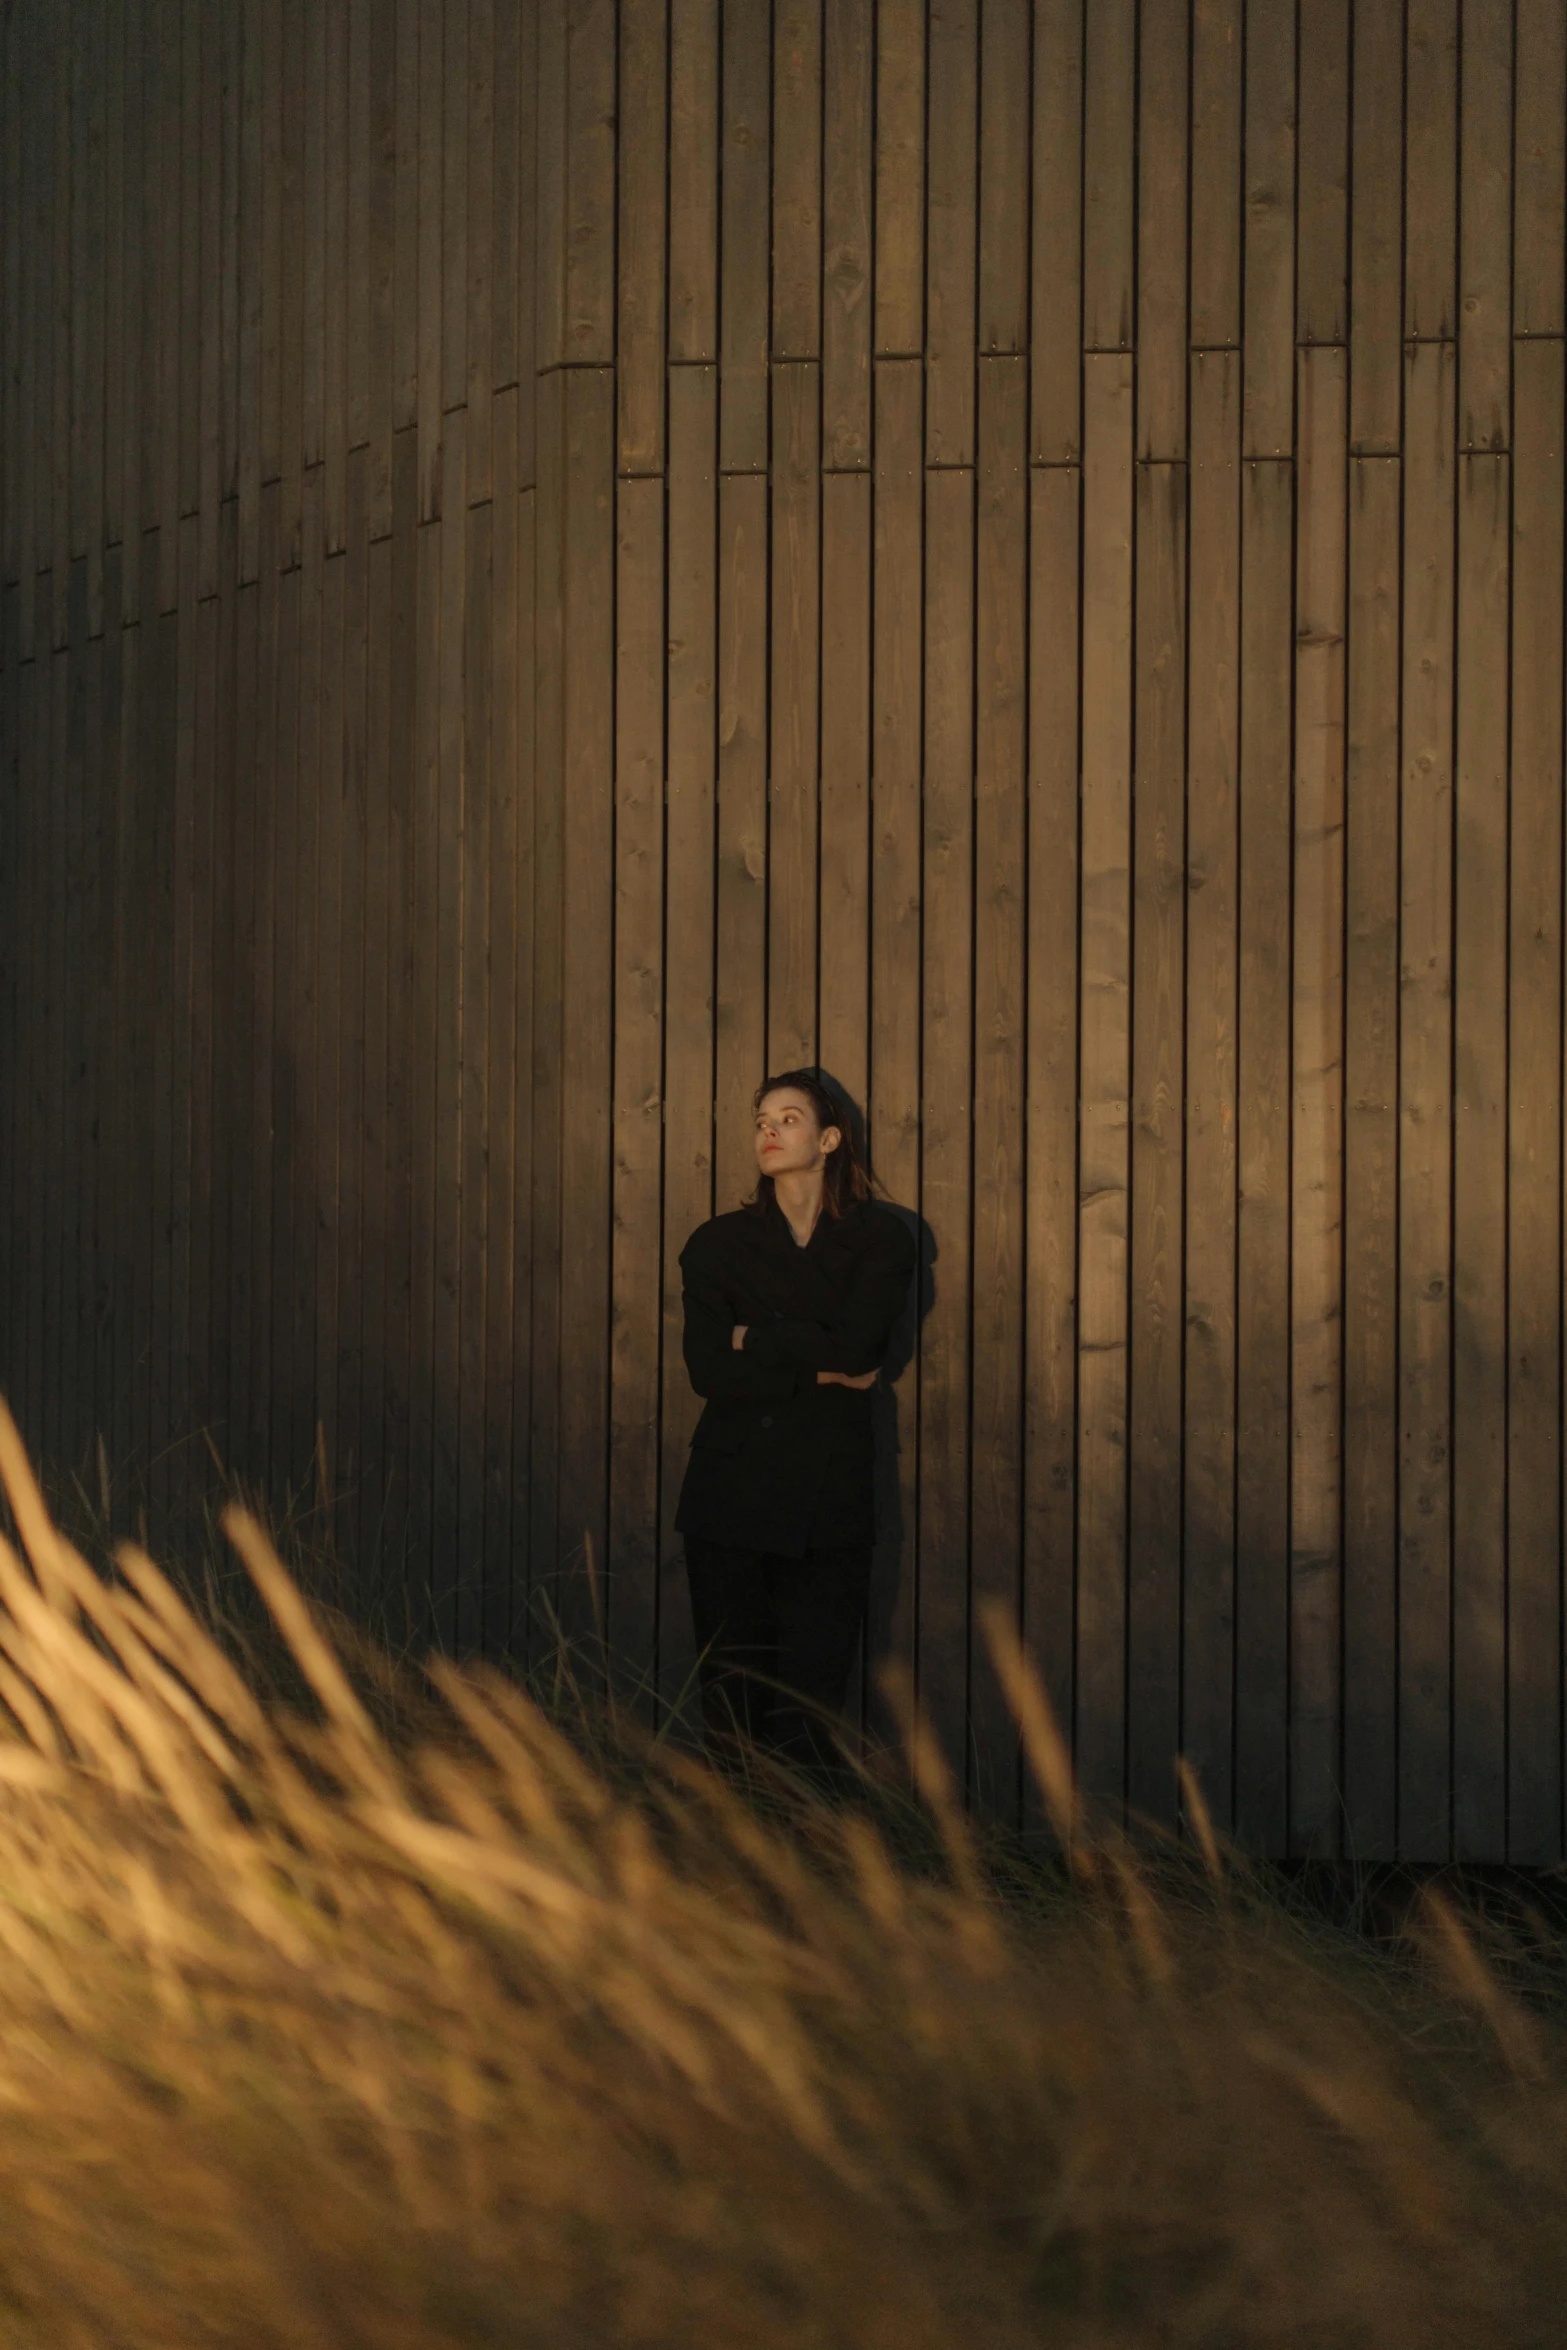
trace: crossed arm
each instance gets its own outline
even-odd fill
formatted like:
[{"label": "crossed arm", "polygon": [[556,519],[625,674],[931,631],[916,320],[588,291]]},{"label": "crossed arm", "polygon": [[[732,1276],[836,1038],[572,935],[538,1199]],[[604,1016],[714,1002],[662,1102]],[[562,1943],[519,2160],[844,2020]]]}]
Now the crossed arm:
[{"label": "crossed arm", "polygon": [[683,1258],[685,1315],[684,1356],[696,1393],[710,1399],[762,1402],[781,1401],[809,1384],[872,1385],[907,1295],[915,1257],[914,1239],[892,1218],[864,1253],[839,1310],[829,1322],[791,1315],[764,1324],[736,1325],[720,1283],[697,1261]]}]

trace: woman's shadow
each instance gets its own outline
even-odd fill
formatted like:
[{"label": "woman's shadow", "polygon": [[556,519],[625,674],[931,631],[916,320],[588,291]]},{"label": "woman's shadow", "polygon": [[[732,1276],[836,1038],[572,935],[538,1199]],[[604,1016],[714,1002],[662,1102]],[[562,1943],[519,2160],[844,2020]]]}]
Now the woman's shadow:
[{"label": "woman's shadow", "polygon": [[[912,1390],[900,1395],[898,1384],[916,1354],[920,1326],[935,1302],[936,1240],[930,1226],[915,1209],[878,1194],[878,1203],[908,1228],[917,1247],[916,1274],[882,1362],[882,1377],[874,1393],[876,1542],[864,1638],[864,1719],[866,1728],[883,1735],[893,1728],[877,1695],[877,1668],[892,1648],[894,1627],[905,1593],[905,1576],[912,1572],[912,1529],[904,1525],[900,1467],[901,1450],[914,1439],[915,1400]],[[841,1105],[841,1114],[862,1162],[870,1167],[863,1107],[840,1081],[823,1068],[820,1078]],[[851,1720],[856,1709],[852,1693],[849,1708]]]}]

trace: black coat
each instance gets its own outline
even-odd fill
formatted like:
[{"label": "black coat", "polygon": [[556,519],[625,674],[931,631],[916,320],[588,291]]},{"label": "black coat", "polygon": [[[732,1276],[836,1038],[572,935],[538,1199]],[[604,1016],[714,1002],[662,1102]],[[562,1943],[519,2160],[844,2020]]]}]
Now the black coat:
[{"label": "black coat", "polygon": [[[913,1235],[894,1213],[872,1201],[855,1205],[834,1221],[823,1212],[803,1249],[771,1195],[763,1209],[726,1212],[697,1228],[680,1256],[684,1287],[684,1358],[694,1388],[707,1402],[695,1431],[675,1523],[679,1532],[718,1542],[798,1556],[809,1546],[860,1546],[874,1539],[872,1393],[816,1382],[818,1369],[860,1374],[879,1367],[907,1297],[917,1255]],[[743,1349],[732,1346],[733,1327],[747,1327]]]}]

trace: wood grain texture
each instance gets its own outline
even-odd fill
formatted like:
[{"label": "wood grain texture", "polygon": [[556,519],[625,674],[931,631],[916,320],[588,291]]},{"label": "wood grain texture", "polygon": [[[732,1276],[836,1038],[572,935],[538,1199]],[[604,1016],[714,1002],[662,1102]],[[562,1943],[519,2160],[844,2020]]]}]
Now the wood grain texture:
[{"label": "wood grain texture", "polygon": [[768,459],[768,364],[770,344],[771,156],[770,28],[768,12],[741,0],[724,0],[721,153],[723,217],[720,251],[721,463],[723,471],[766,470]]},{"label": "wood grain texture", "polygon": [[924,251],[926,104],[926,10],[922,0],[876,0],[875,305],[874,348],[878,356],[909,356],[922,352],[925,338]]},{"label": "wood grain texture", "polygon": [[1174,1825],[1177,1798],[1175,1759],[1180,1747],[1183,1157],[1184,1006],[1187,468],[1160,462],[1137,467],[1133,785],[1128,1404],[1127,1797],[1136,1814]]},{"label": "wood grain texture", "polygon": [[1560,0],[1313,0],[520,0],[13,0],[0,28],[0,691],[0,1090],[33,1146],[0,1179],[0,1376],[45,1464],[157,1543],[230,1477],[337,1562],[356,1607],[393,1639],[541,1663],[562,1626],[660,1721],[690,1693],[691,1626],[673,1514],[696,1404],[680,1361],[678,1250],[694,1225],[751,1187],[750,1098],[770,1062],[820,1058],[864,1113],[878,1177],[919,1240],[919,1276],[876,1403],[879,1540],[851,1737],[885,1736],[884,1661],[913,1674],[976,1806],[1049,1838],[977,1630],[987,1600],[1019,1625],[1097,1798],[1178,1827],[1171,1759],[1186,1754],[1226,1832],[1276,1856],[1551,1863],[1562,1858],[1562,747],[1564,20]]},{"label": "wood grain texture", "polygon": [[1032,28],[1026,0],[988,0],[980,12],[978,283],[978,349],[988,355],[1025,353],[1028,345],[1030,263],[1028,210],[1023,199],[1030,182]]},{"label": "wood grain texture", "polygon": [[617,493],[615,832],[614,1107],[611,1267],[611,1428],[606,1573],[609,1629],[618,1661],[633,1687],[646,1686],[656,1664],[661,1210],[663,1013],[665,562],[663,485],[657,480],[623,481]]},{"label": "wood grain texture", "polygon": [[1294,795],[1290,1241],[1290,1844],[1296,1851],[1333,1851],[1339,1837],[1341,1721],[1343,1198],[1345,692],[1348,373],[1344,348],[1320,343],[1302,348],[1298,361],[1299,456],[1295,562]]},{"label": "wood grain texture", "polygon": [[1562,746],[1563,436],[1564,369],[1561,343],[1543,340],[1514,346],[1509,886],[1507,1228],[1507,1595],[1508,1854],[1522,1864],[1556,1850],[1562,1791],[1561,1694],[1556,1666],[1560,1636],[1561,1485],[1557,1457],[1560,1390],[1562,1124],[1554,1081],[1562,1062],[1561,770]]},{"label": "wood grain texture", "polygon": [[1347,695],[1344,876],[1345,906],[1343,1601],[1345,1843],[1356,1855],[1378,1858],[1396,1850],[1398,1336],[1397,1272],[1399,1039],[1400,671],[1400,467],[1396,457],[1351,458],[1349,473]]},{"label": "wood grain texture", "polygon": [[971,1326],[968,1305],[972,1263],[974,855],[974,475],[964,467],[927,471],[925,481],[924,713],[920,1210],[933,1235],[937,1264],[934,1298],[920,1332],[917,1688],[920,1704],[961,1780],[968,1764],[969,1550]]},{"label": "wood grain texture", "polygon": [[1291,860],[1292,479],[1287,463],[1243,462],[1241,484],[1240,828],[1237,1017],[1237,1359],[1235,1581],[1235,1821],[1244,1841],[1282,1850],[1287,1840],[1290,1181],[1290,939],[1280,908],[1289,900]]},{"label": "wood grain texture", "polygon": [[823,17],[822,0],[777,0],[773,12],[772,101],[772,294],[771,355],[774,360],[817,359],[821,355]]},{"label": "wood grain texture", "polygon": [[927,39],[928,71],[940,101],[927,110],[926,207],[926,466],[973,465],[975,444],[976,238],[978,192],[979,0],[943,0],[929,12]]},{"label": "wood grain texture", "polygon": [[1133,570],[1133,370],[1129,359],[1109,352],[1085,362],[1081,698],[1081,918],[1078,1269],[1078,1544],[1076,1760],[1085,1790],[1114,1809],[1124,1803],[1126,1712],[1125,1666],[1127,1494],[1128,1238],[1131,942],[1130,938]]},{"label": "wood grain texture", "polygon": [[1452,955],[1453,986],[1452,1567],[1454,1853],[1465,1859],[1506,1843],[1506,1475],[1508,1254],[1508,901],[1507,778],[1510,467],[1505,457],[1465,456],[1458,466]]},{"label": "wood grain texture", "polygon": [[[989,357],[979,362],[975,637],[973,1215],[970,1557],[973,1604],[995,1603],[1021,1629],[1025,1199],[1024,1195],[1027,822],[1027,377],[1023,358]],[[1017,1818],[1019,1757],[1015,1723],[980,1637],[972,1646],[969,1694],[976,1801],[1009,1824]]]},{"label": "wood grain texture", "polygon": [[[1063,1728],[1071,1729],[1074,1687],[1073,1628],[1075,1581],[1078,1006],[1079,909],[1078,670],[1081,481],[1076,468],[1049,467],[1030,473],[1027,907],[1028,913],[1025,1176],[1026,1193],[1023,1637]],[[1023,1822],[1038,1831],[1040,1792],[1029,1778],[1023,1791]]]},{"label": "wood grain texture", "polygon": [[1400,445],[1402,374],[1401,302],[1404,140],[1402,28],[1395,10],[1356,9],[1353,28],[1351,155],[1354,194],[1350,227],[1351,446],[1359,453],[1396,453]]},{"label": "wood grain texture", "polygon": [[872,225],[874,142],[874,0],[850,0],[827,10],[825,26],[823,158],[822,355],[823,463],[825,470],[868,469],[871,461]]},{"label": "wood grain texture", "polygon": [[1130,350],[1135,340],[1134,246],[1136,229],[1136,136],[1137,10],[1132,0],[1104,0],[1084,14],[1082,347],[1086,353]]},{"label": "wood grain texture", "polygon": [[1459,447],[1468,451],[1500,451],[1510,445],[1513,182],[1512,178],[1513,10],[1498,0],[1471,0],[1462,17],[1460,141],[1463,163],[1459,201]]},{"label": "wood grain texture", "polygon": [[1515,13],[1514,145],[1513,150],[1513,330],[1522,336],[1561,335],[1564,321],[1564,282],[1561,258],[1567,218],[1564,214],[1564,137],[1567,133],[1567,16],[1558,0],[1520,0]]},{"label": "wood grain texture", "polygon": [[1294,445],[1295,245],[1296,148],[1295,15],[1293,0],[1256,0],[1247,13],[1245,65],[1245,228],[1243,250],[1244,343],[1246,356],[1243,417],[1243,452],[1247,458],[1288,458]]},{"label": "wood grain texture", "polygon": [[772,1069],[806,1066],[817,1058],[817,1009],[821,596],[820,372],[817,364],[796,362],[773,369],[773,420],[769,674],[771,680],[767,860],[768,970],[765,1062]]},{"label": "wood grain texture", "polygon": [[1456,364],[1450,343],[1418,343],[1407,354],[1405,396],[1399,1075],[1399,1676],[1398,1835],[1400,1849],[1418,1859],[1444,1859],[1450,1851],[1452,1440],[1452,1096],[1453,676]]},{"label": "wood grain texture", "polygon": [[1182,1600],[1183,1750],[1218,1823],[1233,1819],[1237,1193],[1236,1184],[1240,582],[1240,354],[1219,349],[1194,355],[1191,370],[1190,606],[1186,805],[1185,1282],[1184,1507]]},{"label": "wood grain texture", "polygon": [[[682,1550],[672,1526],[687,1447],[698,1409],[682,1364],[679,1253],[695,1228],[714,1212],[715,1020],[722,1088],[726,998],[715,999],[715,858],[719,979],[743,998],[728,1052],[734,1112],[759,1080],[764,992],[762,901],[766,773],[765,695],[766,535],[765,480],[749,475],[726,481],[718,501],[718,370],[692,367],[673,371],[670,388],[670,448],[664,972],[664,1196],[661,1364],[661,1459],[658,1614],[658,1693],[665,1706],[676,1704],[689,1680],[694,1654]],[[738,917],[749,952],[738,956],[725,923]],[[744,1123],[733,1113],[719,1120],[723,1134]],[[719,1190],[721,1205],[736,1204],[729,1190]]]},{"label": "wood grain texture", "polygon": [[[871,728],[872,815],[869,1145],[873,1164],[890,1200],[920,1214],[920,996],[922,882],[920,800],[923,670],[922,367],[917,360],[891,359],[876,363]],[[913,1676],[915,1660],[920,1362],[915,1351],[905,1369],[885,1434],[894,1451],[895,1474],[882,1477],[883,1519],[871,1600],[869,1645]],[[922,1312],[946,1268],[937,1264],[941,1245],[927,1223],[921,1224],[916,1313]]]},{"label": "wood grain texture", "polygon": [[1030,322],[1031,459],[1036,463],[1070,463],[1080,455],[1082,287],[1082,141],[1083,13],[1077,0],[1041,0],[1035,11],[1033,50],[1032,187]]},{"label": "wood grain texture", "polygon": [[621,16],[621,91],[618,142],[618,339],[617,343],[618,467],[623,474],[656,474],[662,472],[665,363],[665,255],[669,159],[666,147],[668,63],[668,0],[633,0]]},{"label": "wood grain texture", "polygon": [[1457,0],[1406,0],[1404,88],[1405,139],[1404,226],[1404,332],[1407,339],[1451,340],[1457,332],[1456,280],[1458,228],[1457,179],[1459,32]]},{"label": "wood grain texture", "polygon": [[1188,319],[1187,259],[1189,63],[1187,13],[1180,0],[1154,0],[1142,10],[1139,32],[1139,76],[1142,93],[1138,148],[1137,321],[1137,452],[1140,461],[1167,461],[1185,458]]}]

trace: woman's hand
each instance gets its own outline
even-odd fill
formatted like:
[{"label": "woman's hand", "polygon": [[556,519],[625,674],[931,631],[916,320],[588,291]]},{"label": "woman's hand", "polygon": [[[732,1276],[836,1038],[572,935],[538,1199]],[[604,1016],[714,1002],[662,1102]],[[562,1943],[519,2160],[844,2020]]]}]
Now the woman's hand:
[{"label": "woman's hand", "polygon": [[737,1325],[732,1328],[731,1342],[733,1351],[743,1351],[748,1325]]},{"label": "woman's hand", "polygon": [[817,1371],[817,1384],[840,1384],[858,1391],[867,1390],[875,1386],[880,1374],[879,1368],[864,1374],[852,1375],[827,1370]]}]

